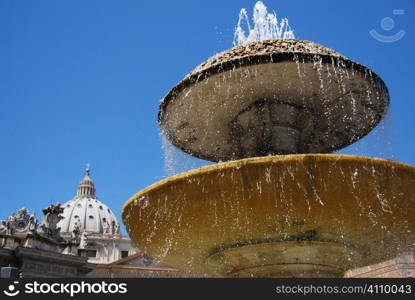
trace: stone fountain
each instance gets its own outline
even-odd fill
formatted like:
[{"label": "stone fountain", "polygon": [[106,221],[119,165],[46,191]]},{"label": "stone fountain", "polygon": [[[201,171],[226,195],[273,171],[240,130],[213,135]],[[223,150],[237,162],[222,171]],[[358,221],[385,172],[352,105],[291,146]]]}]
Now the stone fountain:
[{"label": "stone fountain", "polygon": [[126,202],[123,208],[123,220],[130,236],[140,248],[155,258],[175,267],[201,274],[223,277],[340,277],[346,270],[379,262],[396,256],[415,246],[415,168],[402,163],[366,157],[326,154],[347,146],[368,134],[381,120],[386,113],[389,103],[389,94],[382,79],[366,67],[349,59],[330,49],[312,42],[289,39],[278,39],[252,42],[238,46],[214,56],[198,67],[174,87],[165,97],[160,106],[158,120],[164,134],[171,143],[190,155],[220,163],[185,172],[163,180],[139,192]]}]

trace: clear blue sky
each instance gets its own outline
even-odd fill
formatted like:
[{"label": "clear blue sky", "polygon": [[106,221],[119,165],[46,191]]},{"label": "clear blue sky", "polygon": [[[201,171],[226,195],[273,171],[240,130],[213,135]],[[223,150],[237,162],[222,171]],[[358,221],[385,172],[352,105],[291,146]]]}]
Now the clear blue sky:
[{"label": "clear blue sky", "polygon": [[[150,1],[106,0],[0,0],[0,202],[0,220],[24,205],[41,216],[41,208],[52,202],[64,203],[73,197],[78,183],[83,176],[86,163],[92,164],[92,176],[96,184],[98,197],[110,206],[119,219],[122,204],[137,191],[165,177],[163,155],[156,119],[159,101],[167,91],[197,65],[209,57],[232,46],[233,34],[240,8],[245,6],[251,16],[255,1],[226,1],[154,0]],[[269,0],[264,3],[279,16],[288,17],[298,39],[311,40],[329,47],[371,68],[383,78],[389,88],[391,96],[390,114],[383,126],[360,142],[340,152],[389,158],[415,165],[414,98],[415,1],[325,0],[299,0],[295,1]],[[407,32],[402,39],[393,43],[381,43],[368,34],[372,28],[385,35],[391,35],[402,29]],[[395,20],[395,28],[386,32],[380,23],[385,16]],[[393,15],[393,9],[404,9],[404,15]]]}]

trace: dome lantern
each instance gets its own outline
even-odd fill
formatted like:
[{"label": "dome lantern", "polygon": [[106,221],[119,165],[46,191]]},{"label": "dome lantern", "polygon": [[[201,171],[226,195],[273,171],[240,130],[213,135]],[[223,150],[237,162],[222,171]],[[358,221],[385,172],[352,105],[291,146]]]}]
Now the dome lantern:
[{"label": "dome lantern", "polygon": [[85,177],[82,179],[78,187],[77,192],[77,197],[87,196],[96,198],[95,197],[95,188],[94,183],[90,177],[90,170],[89,166],[88,166],[85,171],[86,171]]}]

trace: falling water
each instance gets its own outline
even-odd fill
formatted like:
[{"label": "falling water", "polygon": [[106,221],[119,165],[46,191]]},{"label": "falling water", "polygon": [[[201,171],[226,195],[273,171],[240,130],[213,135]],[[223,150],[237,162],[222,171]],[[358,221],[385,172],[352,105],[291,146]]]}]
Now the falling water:
[{"label": "falling water", "polygon": [[205,161],[197,158],[185,153],[170,143],[164,135],[160,134],[161,135],[164,160],[164,176],[170,176],[192,169],[200,167],[206,165],[212,164],[212,162]]},{"label": "falling water", "polygon": [[336,152],[340,154],[347,154],[364,156],[384,158],[384,159],[395,160],[397,154],[399,150],[396,143],[396,129],[392,120],[391,112],[388,112],[378,126],[373,129],[364,139],[361,139],[354,143]]},{"label": "falling water", "polygon": [[[269,14],[263,2],[259,1],[255,5],[253,11],[253,29],[251,26],[246,9],[244,7],[240,10],[238,22],[235,30],[233,43],[235,46],[254,41],[272,39],[295,39],[294,33],[290,26],[287,18],[283,18],[279,23],[275,12]],[[246,28],[247,32],[242,28]]]}]

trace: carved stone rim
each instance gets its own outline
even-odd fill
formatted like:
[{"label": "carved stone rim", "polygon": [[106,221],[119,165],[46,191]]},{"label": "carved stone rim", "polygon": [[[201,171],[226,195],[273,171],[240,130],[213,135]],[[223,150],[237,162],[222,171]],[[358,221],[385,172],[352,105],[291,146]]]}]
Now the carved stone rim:
[{"label": "carved stone rim", "polygon": [[[343,56],[332,50],[333,54],[324,54],[316,52],[305,53],[300,51],[259,53],[258,54],[246,55],[232,59],[221,61],[206,68],[202,68],[198,67],[169,91],[161,101],[158,113],[158,123],[162,128],[166,106],[185,88],[195,83],[203,80],[212,75],[245,66],[258,64],[273,63],[277,63],[285,61],[293,61],[297,58],[303,62],[313,62],[317,54],[323,63],[331,63],[335,62],[340,66],[354,70],[363,73],[363,74],[368,73],[371,75],[372,79],[382,85],[388,95],[389,93],[385,83],[378,75],[367,67]],[[298,43],[311,44],[330,50],[323,46],[312,42],[301,40],[294,40]],[[264,43],[270,41],[256,41],[246,45],[247,48],[250,45]],[[221,53],[231,52],[234,49],[241,46],[237,46]],[[389,105],[389,95],[388,97],[388,101],[387,105]],[[334,55],[335,53],[339,55]]]}]

